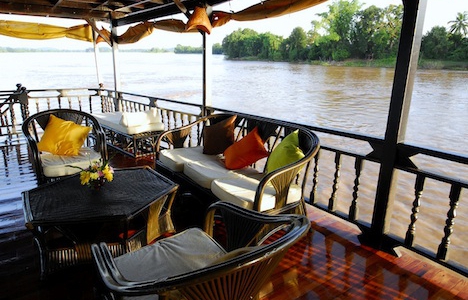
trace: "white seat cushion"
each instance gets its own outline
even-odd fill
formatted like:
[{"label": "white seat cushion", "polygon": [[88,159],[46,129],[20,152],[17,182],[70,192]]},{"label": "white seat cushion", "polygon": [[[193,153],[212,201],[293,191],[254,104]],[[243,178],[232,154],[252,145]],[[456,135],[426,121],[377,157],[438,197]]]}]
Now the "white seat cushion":
[{"label": "white seat cushion", "polygon": [[223,162],[218,159],[214,160],[200,161],[193,161],[185,163],[183,169],[183,173],[187,176],[193,180],[199,185],[210,190],[212,181],[216,179],[230,177],[235,177],[239,174],[249,175],[260,174],[257,170],[251,167],[249,167],[237,170],[230,170],[225,167]]},{"label": "white seat cushion", "polygon": [[163,239],[153,244],[115,258],[115,262],[117,267],[123,275],[129,280],[136,281],[165,279],[165,278],[181,274],[205,267],[211,264],[219,258],[227,253],[221,246],[202,230],[198,228],[190,228],[180,233],[168,238]]},{"label": "white seat cushion", "polygon": [[208,161],[210,160],[215,161],[219,160],[218,155],[209,155],[203,154],[203,146],[198,146],[196,147],[181,148],[171,149],[165,149],[160,151],[159,158],[160,162],[166,166],[166,167],[175,172],[182,172],[184,168],[184,164],[188,162],[204,161]]},{"label": "white seat cushion", "polygon": [[[211,192],[222,201],[226,201],[248,209],[253,209],[253,204],[257,188],[260,180],[259,178],[244,176],[236,176],[238,177],[222,178],[213,180],[211,186]],[[275,188],[270,184],[268,184],[264,192],[260,209],[260,211],[265,211],[274,208],[275,202]],[[300,186],[293,184],[290,186],[287,203],[292,203],[300,200],[302,196]]]},{"label": "white seat cushion", "polygon": [[109,113],[93,113],[93,116],[96,117],[99,123],[104,126],[112,129],[118,132],[130,135],[142,133],[146,132],[159,131],[163,131],[165,128],[164,123],[160,122],[151,123],[145,122],[138,124],[134,122],[127,123],[130,125],[135,125],[133,126],[126,126],[121,124],[122,112],[111,112]]},{"label": "white seat cushion", "polygon": [[44,176],[49,177],[58,177],[70,175],[80,172],[81,169],[73,168],[66,165],[70,165],[85,168],[89,167],[91,161],[98,160],[102,157],[99,153],[90,148],[84,147],[80,149],[78,156],[70,156],[56,155],[49,153],[45,152],[41,154],[41,158]]}]

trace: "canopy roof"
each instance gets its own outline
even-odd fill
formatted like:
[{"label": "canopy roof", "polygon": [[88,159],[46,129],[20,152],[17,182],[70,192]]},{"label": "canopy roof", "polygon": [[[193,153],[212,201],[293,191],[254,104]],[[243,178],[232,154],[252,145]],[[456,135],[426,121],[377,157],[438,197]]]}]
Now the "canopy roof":
[{"label": "canopy roof", "polygon": [[[188,11],[192,11],[198,6],[213,7],[220,4],[231,1],[241,1],[239,0],[120,0],[116,1],[112,0],[0,0],[0,13],[34,16],[44,16],[73,19],[77,19],[108,22],[117,27],[175,15],[181,13],[180,4],[185,7]],[[281,9],[286,12],[292,7],[297,6],[300,2],[300,9],[304,9],[326,1],[327,0],[268,0],[264,1],[258,0],[248,0],[252,5],[256,6],[255,10],[249,13],[248,19],[252,21],[252,13],[258,17],[259,12],[263,14],[262,18],[273,17],[268,15],[269,11]]]},{"label": "canopy roof", "polygon": [[[211,28],[222,26],[231,20],[242,21],[250,21],[276,17],[296,12],[319,4],[328,0],[268,0],[258,3],[238,12],[226,12],[213,10],[212,6],[228,1],[226,0],[207,0],[203,3],[197,0],[124,0],[119,2],[110,0],[56,0],[52,1],[40,0],[0,0],[0,13],[36,16],[46,16],[73,19],[84,19],[88,24],[65,28],[51,25],[9,21],[0,21],[0,34],[18,38],[33,39],[46,39],[66,37],[86,41],[93,41],[93,30],[99,34],[97,42],[105,41],[110,44],[110,33],[105,29],[98,29],[95,21],[105,21],[116,27],[129,24],[140,23],[131,27],[123,34],[116,39],[118,44],[133,43],[152,33],[154,28],[178,32],[187,32],[201,30],[209,33]],[[160,19],[183,13],[189,18],[194,15],[196,7],[203,7],[204,18],[198,23],[186,22],[172,18]]]},{"label": "canopy roof", "polygon": [[[0,0],[0,13],[35,16],[44,16],[74,19],[91,19],[95,21],[112,22],[113,26],[120,26],[173,15],[181,12],[173,0],[120,0],[116,1],[112,0]],[[182,2],[188,10],[193,10],[200,0],[183,0]],[[203,2],[210,6],[214,6],[221,3],[227,2],[229,0],[204,0]]]}]

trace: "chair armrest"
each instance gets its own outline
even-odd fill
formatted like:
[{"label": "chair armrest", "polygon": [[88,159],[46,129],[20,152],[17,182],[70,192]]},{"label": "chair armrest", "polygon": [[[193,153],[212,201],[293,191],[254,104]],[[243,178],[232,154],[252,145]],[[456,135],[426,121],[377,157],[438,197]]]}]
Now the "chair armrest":
[{"label": "chair armrest", "polygon": [[[22,127],[22,131],[24,135],[26,138],[30,151],[30,155],[32,156],[30,160],[32,162],[34,171],[36,172],[38,178],[41,179],[43,176],[42,167],[42,163],[40,153],[37,146],[37,142],[38,142],[32,135],[30,131],[30,125],[32,121],[32,120],[31,116],[23,122]],[[35,128],[31,129],[34,130],[34,133],[37,137],[37,133],[35,132]]]},{"label": "chair armrest", "polygon": [[265,236],[265,229],[271,229],[272,224],[277,226],[279,230],[283,224],[288,224],[292,221],[288,215],[269,215],[255,211],[242,208],[229,202],[219,201],[209,206],[205,219],[204,230],[215,239],[214,229],[218,225],[216,221],[221,219],[226,231],[227,238],[226,245],[223,245],[226,250],[231,251],[243,247],[260,245],[263,241]]},{"label": "chair armrest", "polygon": [[304,168],[301,187],[302,193],[301,198],[303,198],[304,188],[306,184],[309,166],[311,161],[319,151],[320,145],[318,137],[310,131],[304,128],[300,129],[300,144],[304,154],[304,157],[290,164],[284,166],[266,174],[260,181],[257,188],[254,200],[253,209],[259,212],[262,205],[262,200],[264,192],[268,184],[271,183],[275,190],[276,201],[274,210],[278,211],[282,208],[286,206],[289,189],[294,180],[300,176],[299,174]]},{"label": "chair armrest", "polygon": [[86,116],[91,120],[93,124],[92,129],[94,136],[95,134],[96,144],[96,151],[100,153],[103,160],[107,160],[109,159],[107,150],[106,137],[104,129],[103,129],[98,120],[98,119],[91,115]]},{"label": "chair armrest", "polygon": [[[206,121],[206,117],[197,120],[187,125],[168,130],[160,134],[156,142],[155,149],[157,156],[162,148],[162,144],[167,142],[167,148],[180,148],[184,147],[185,142],[190,135],[194,126],[196,126],[201,123]],[[200,143],[200,140],[197,142]]]},{"label": "chair armrest", "polygon": [[[201,146],[203,143],[203,129],[208,122],[212,122],[216,123],[216,120],[222,120],[233,115],[229,114],[215,114],[203,117],[202,117],[191,123],[186,125],[165,131],[161,133],[156,142],[155,149],[158,160],[159,151],[163,149],[163,144],[166,143],[168,148],[177,148],[190,147]],[[196,137],[196,139],[191,139],[192,136]],[[194,131],[197,126],[196,133]]]},{"label": "chair armrest", "polygon": [[120,272],[116,266],[113,258],[106,244],[103,242],[98,245],[96,244],[91,244],[91,249],[97,269],[101,276],[103,282],[108,289],[120,295],[127,295],[135,296],[159,293],[158,282],[163,292],[168,289],[162,287],[166,286],[162,280],[134,281],[127,280]]}]

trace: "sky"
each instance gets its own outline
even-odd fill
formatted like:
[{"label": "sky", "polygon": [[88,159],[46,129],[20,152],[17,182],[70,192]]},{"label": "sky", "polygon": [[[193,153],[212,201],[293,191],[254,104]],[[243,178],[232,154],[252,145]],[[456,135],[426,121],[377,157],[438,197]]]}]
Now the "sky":
[{"label": "sky", "polygon": [[[285,38],[289,36],[295,27],[301,27],[306,31],[311,30],[311,20],[319,20],[317,14],[328,11],[328,7],[333,1],[329,1],[308,9],[292,14],[276,18],[247,22],[230,21],[224,26],[214,28],[209,36],[212,43],[221,43],[224,37],[238,29],[250,28],[260,33],[270,32]],[[155,29],[151,35],[132,45],[121,45],[119,49],[131,49],[172,48],[179,44],[186,46],[201,46],[202,40],[200,33],[174,33]],[[458,12],[468,11],[468,0],[428,0],[423,31],[425,33],[435,26],[447,26],[448,22],[455,19]],[[0,35],[0,47],[29,48],[38,48],[49,47],[61,49],[85,49],[93,46],[89,43],[65,38],[50,40],[27,40],[8,37]],[[67,20],[52,18],[29,17],[0,14],[0,20],[15,20],[29,22],[39,22],[67,27],[85,23],[83,21]],[[256,2],[242,0],[238,0],[214,7],[215,10],[237,12]],[[380,7],[386,7],[391,4],[400,5],[402,0],[361,0],[363,8],[373,5]],[[181,14],[173,17],[186,21],[186,17]],[[119,28],[118,34],[124,33],[125,28]]]}]

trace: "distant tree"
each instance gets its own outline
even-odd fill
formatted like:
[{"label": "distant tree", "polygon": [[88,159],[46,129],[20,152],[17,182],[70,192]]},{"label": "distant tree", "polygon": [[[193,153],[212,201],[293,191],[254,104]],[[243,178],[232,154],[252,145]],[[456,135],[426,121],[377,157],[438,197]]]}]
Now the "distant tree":
[{"label": "distant tree", "polygon": [[449,34],[448,38],[449,42],[448,59],[454,61],[468,61],[468,38],[462,36],[458,34]]},{"label": "distant tree", "polygon": [[219,43],[215,43],[214,45],[213,43],[212,49],[212,53],[215,54],[223,54],[223,49],[221,44]]},{"label": "distant tree", "polygon": [[452,21],[449,21],[448,24],[452,24],[450,27],[449,32],[452,34],[458,34],[464,37],[468,36],[468,15],[467,11],[462,13],[460,11],[457,15],[456,19]]},{"label": "distant tree", "polygon": [[223,39],[222,44],[223,50],[226,55],[230,58],[237,58],[251,56],[257,56],[260,52],[262,42],[257,32],[251,29],[238,29],[227,36]]},{"label": "distant tree", "polygon": [[265,59],[273,61],[277,61],[282,60],[282,58],[280,50],[280,46],[283,40],[282,36],[275,35],[271,33],[267,32],[268,33],[263,33],[259,35],[259,39],[261,43],[261,47],[257,57],[260,59]]},{"label": "distant tree", "polygon": [[183,45],[178,44],[174,49],[174,53],[179,54],[183,53],[184,54],[193,54],[198,53],[196,54],[202,53],[203,50],[202,47],[183,46]]},{"label": "distant tree", "polygon": [[307,45],[307,35],[303,28],[297,27],[293,29],[291,34],[285,41],[285,46],[284,48],[285,52],[283,56],[288,58],[289,61],[298,61],[307,59],[307,51],[306,53]]},{"label": "distant tree", "polygon": [[427,34],[422,37],[421,45],[421,49],[422,57],[428,59],[447,59],[447,56],[449,48],[449,44],[448,35],[445,27],[439,26],[435,26]]},{"label": "distant tree", "polygon": [[362,5],[360,4],[358,0],[347,1],[343,0],[339,0],[329,5],[329,11],[317,15],[322,17],[322,25],[329,37],[328,39],[335,42],[328,45],[332,47],[332,58],[335,60],[344,60],[350,56],[350,48],[352,36],[352,27],[354,23],[356,15]]}]

